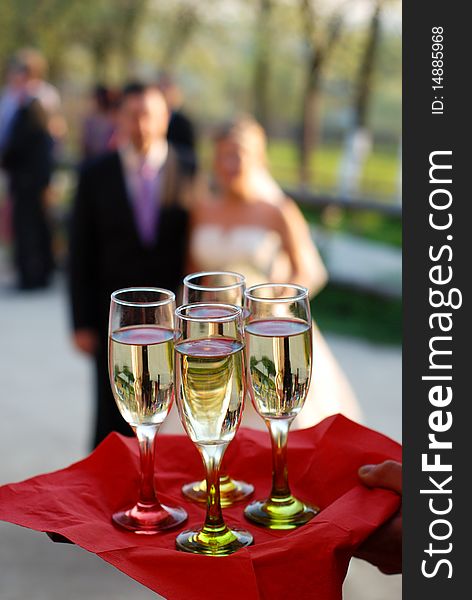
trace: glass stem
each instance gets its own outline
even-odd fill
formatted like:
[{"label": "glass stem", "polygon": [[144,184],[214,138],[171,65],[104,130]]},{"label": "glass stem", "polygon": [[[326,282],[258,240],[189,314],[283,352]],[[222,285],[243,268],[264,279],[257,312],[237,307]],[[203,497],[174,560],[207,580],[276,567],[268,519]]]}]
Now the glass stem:
[{"label": "glass stem", "polygon": [[227,444],[216,444],[214,445],[199,445],[199,450],[203,460],[206,474],[207,496],[207,511],[203,530],[211,533],[220,532],[226,528],[223,517],[220,501],[220,484],[219,475],[220,467],[223,455],[226,449]]},{"label": "glass stem", "polygon": [[155,509],[159,504],[156,493],[154,481],[155,453],[155,442],[158,426],[154,425],[144,425],[135,427],[135,431],[138,441],[140,453],[140,464],[141,468],[140,481],[140,486],[138,504],[139,508],[145,510],[151,508]]},{"label": "glass stem", "polygon": [[288,498],[291,494],[288,481],[287,450],[287,444],[288,432],[293,419],[267,419],[266,423],[270,432],[272,447],[273,474],[272,485],[271,498],[278,499]]}]

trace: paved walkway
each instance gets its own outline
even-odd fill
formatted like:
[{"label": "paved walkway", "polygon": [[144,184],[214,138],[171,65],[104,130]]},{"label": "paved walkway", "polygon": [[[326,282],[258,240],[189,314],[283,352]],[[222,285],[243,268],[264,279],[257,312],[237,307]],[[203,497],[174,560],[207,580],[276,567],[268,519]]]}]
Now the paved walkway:
[{"label": "paved walkway", "polygon": [[[8,292],[0,287],[0,369],[2,413],[2,425],[0,433],[0,484],[21,480],[32,475],[57,469],[81,458],[87,453],[87,439],[91,409],[89,394],[91,382],[88,362],[71,349],[68,336],[67,309],[62,287],[59,283],[51,290],[26,294]],[[76,547],[53,544],[44,535],[6,524],[0,524],[0,600],[150,600],[158,597],[94,556]],[[400,400],[401,357],[399,348],[379,346],[340,336],[327,336],[330,346],[350,378],[362,404],[367,424],[399,439],[401,435]],[[371,565],[353,560],[345,587],[345,600],[398,600],[401,596],[401,577],[383,577]]]},{"label": "paved walkway", "polygon": [[331,281],[361,288],[395,298],[401,297],[402,289],[402,256],[401,249],[390,245],[365,239],[351,234],[341,232],[331,233],[320,227],[312,227],[312,235],[323,256]]}]

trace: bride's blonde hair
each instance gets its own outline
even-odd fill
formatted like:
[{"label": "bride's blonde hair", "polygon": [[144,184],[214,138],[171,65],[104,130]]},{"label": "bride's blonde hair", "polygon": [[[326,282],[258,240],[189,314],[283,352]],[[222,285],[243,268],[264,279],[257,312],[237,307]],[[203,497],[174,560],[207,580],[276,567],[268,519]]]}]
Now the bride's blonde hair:
[{"label": "bride's blonde hair", "polygon": [[219,142],[225,140],[229,140],[233,141],[252,154],[263,166],[267,166],[267,136],[262,126],[252,117],[248,115],[243,115],[225,123],[218,128],[214,136],[214,141]]}]

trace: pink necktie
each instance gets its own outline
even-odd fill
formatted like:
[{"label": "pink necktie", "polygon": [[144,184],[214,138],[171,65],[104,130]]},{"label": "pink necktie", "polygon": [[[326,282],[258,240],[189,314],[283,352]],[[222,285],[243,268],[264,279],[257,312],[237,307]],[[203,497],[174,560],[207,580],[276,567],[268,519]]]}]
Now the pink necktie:
[{"label": "pink necktie", "polygon": [[157,184],[157,175],[155,171],[145,164],[138,173],[138,184],[137,197],[134,204],[136,221],[139,234],[144,245],[149,246],[155,242],[158,211]]}]

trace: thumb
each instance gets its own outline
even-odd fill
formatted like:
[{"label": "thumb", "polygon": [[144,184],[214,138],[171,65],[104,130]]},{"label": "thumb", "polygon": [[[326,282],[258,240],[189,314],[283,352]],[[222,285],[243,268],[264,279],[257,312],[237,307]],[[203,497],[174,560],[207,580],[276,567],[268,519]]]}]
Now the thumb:
[{"label": "thumb", "polygon": [[360,468],[358,474],[363,484],[369,487],[379,487],[391,490],[401,494],[402,492],[402,467],[401,463],[389,460],[377,465],[365,465]]}]

